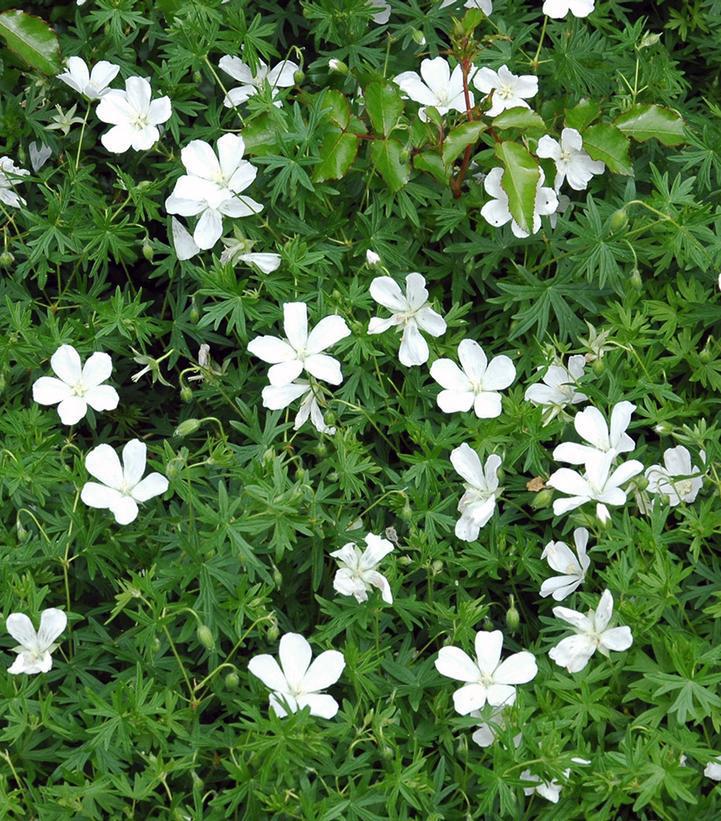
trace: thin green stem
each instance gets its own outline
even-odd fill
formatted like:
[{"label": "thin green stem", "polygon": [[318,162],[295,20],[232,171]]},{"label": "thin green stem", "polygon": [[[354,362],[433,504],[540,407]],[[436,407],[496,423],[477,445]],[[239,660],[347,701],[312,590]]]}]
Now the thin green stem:
[{"label": "thin green stem", "polygon": [[75,171],[77,172],[79,167],[80,157],[82,149],[82,145],[84,136],[84,133],[89,116],[90,110],[90,106],[88,103],[86,110],[84,119],[82,123],[81,128],[76,155],[75,162]]}]

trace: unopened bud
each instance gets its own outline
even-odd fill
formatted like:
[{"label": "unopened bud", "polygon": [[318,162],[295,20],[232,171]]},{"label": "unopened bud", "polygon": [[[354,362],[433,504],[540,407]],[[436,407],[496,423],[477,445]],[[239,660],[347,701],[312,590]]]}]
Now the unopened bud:
[{"label": "unopened bud", "polygon": [[611,215],[609,223],[612,232],[615,233],[623,229],[628,223],[628,215],[625,207],[617,210]]},{"label": "unopened bud", "polygon": [[549,507],[553,498],[553,492],[550,488],[545,488],[536,494],[531,502],[531,507],[536,510],[544,509]]},{"label": "unopened bud", "polygon": [[142,252],[144,257],[147,261],[152,262],[154,257],[154,249],[148,237],[146,236],[142,244]]},{"label": "unopened bud", "polygon": [[19,516],[16,519],[16,529],[18,540],[22,542],[26,540],[29,535],[29,533],[23,525]]},{"label": "unopened bud", "polygon": [[593,371],[598,375],[602,374],[606,369],[605,360],[598,358],[594,359],[591,366]]},{"label": "unopened bud", "polygon": [[633,288],[637,290],[641,290],[643,286],[643,281],[640,272],[635,266],[631,273],[630,282]]},{"label": "unopened bud", "polygon": [[0,267],[5,268],[9,268],[13,263],[15,259],[12,253],[6,250],[0,253]]},{"label": "unopened bud", "polygon": [[515,606],[514,598],[511,594],[509,598],[509,607],[506,612],[506,616],[505,618],[507,627],[512,633],[516,631],[520,625],[520,615]]},{"label": "unopened bud", "polygon": [[198,640],[207,650],[213,650],[215,646],[215,641],[211,630],[206,624],[200,624],[197,629],[196,634]]},{"label": "unopened bud", "polygon": [[239,686],[240,680],[238,674],[235,672],[229,672],[225,677],[225,685],[227,689],[235,689]]},{"label": "unopened bud", "polygon": [[197,305],[193,299],[191,306],[190,314],[189,315],[191,322],[196,323],[198,322],[200,317],[200,313]]},{"label": "unopened bud", "polygon": [[293,77],[295,85],[299,85],[304,81],[305,75],[303,71],[299,69],[294,73]]},{"label": "unopened bud", "polygon": [[278,568],[274,566],[273,571],[273,580],[277,588],[280,589],[283,582],[283,578],[282,574]]},{"label": "unopened bud", "polygon": [[444,566],[442,561],[437,559],[432,562],[431,567],[433,575],[437,575],[442,571]]},{"label": "unopened bud", "polygon": [[413,28],[411,31],[411,35],[414,42],[420,46],[426,46],[426,38],[424,34],[420,30]]},{"label": "unopened bud", "polygon": [[407,522],[411,520],[413,514],[411,506],[407,499],[400,513],[400,517],[402,520]]},{"label": "unopened bud", "polygon": [[366,263],[371,266],[379,264],[381,260],[380,256],[377,253],[370,249],[366,250]]},{"label": "unopened bud", "polygon": [[344,75],[348,73],[348,66],[341,60],[335,58],[331,58],[328,62],[328,67],[331,72],[339,73]]},{"label": "unopened bud", "polygon": [[191,418],[183,421],[177,426],[174,432],[174,436],[181,438],[192,434],[198,430],[201,425],[201,421],[195,418]]},{"label": "unopened bud", "polygon": [[267,629],[266,633],[267,637],[270,642],[274,642],[278,640],[279,634],[279,628],[276,622],[272,622]]},{"label": "unopened bud", "polygon": [[183,402],[189,402],[193,399],[193,394],[192,390],[189,386],[185,385],[180,389],[180,397]]}]

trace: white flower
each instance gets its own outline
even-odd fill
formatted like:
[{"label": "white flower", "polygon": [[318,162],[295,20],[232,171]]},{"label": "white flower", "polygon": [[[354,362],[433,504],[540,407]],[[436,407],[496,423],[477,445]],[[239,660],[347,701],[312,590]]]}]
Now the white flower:
[{"label": "white flower", "polygon": [[200,253],[200,249],[193,239],[193,237],[179,220],[172,216],[171,221],[171,237],[176,255],[181,262],[190,259]]},{"label": "white flower", "polygon": [[524,75],[518,76],[509,71],[505,64],[496,71],[486,67],[480,68],[473,77],[473,83],[477,89],[485,95],[492,93],[491,106],[485,113],[490,117],[494,117],[508,109],[516,107],[530,108],[526,100],[535,96],[538,91],[538,78],[533,75]]},{"label": "white flower", "polygon": [[309,418],[317,431],[330,435],[336,433],[336,428],[326,424],[319,404],[315,388],[308,382],[304,380],[297,380],[288,384],[280,385],[270,385],[263,388],[262,395],[263,406],[271,410],[280,410],[288,406],[294,401],[302,396],[304,397],[294,422],[294,429],[298,430]]},{"label": "white flower", "polygon": [[574,426],[579,436],[590,445],[582,445],[574,443],[563,443],[554,449],[553,458],[557,461],[576,465],[585,464],[588,458],[596,452],[609,453],[615,456],[632,451],[635,447],[634,441],[626,433],[635,405],[625,400],[616,404],[611,411],[610,428],[602,414],[596,407],[589,406],[574,417]]},{"label": "white flower", "polygon": [[[509,207],[508,196],[502,186],[504,169],[500,167],[494,167],[486,176],[483,182],[485,190],[492,198],[489,202],[485,203],[481,210],[481,214],[488,223],[496,227],[501,227],[510,221],[513,234],[519,238],[529,237],[529,233],[519,225],[512,217]],[[539,168],[539,179],[537,185],[533,218],[532,233],[536,234],[541,227],[541,216],[554,214],[558,205],[558,198],[556,192],[552,189],[543,185],[545,178],[543,170]]]},{"label": "white flower", "polygon": [[717,756],[714,760],[707,763],[704,770],[704,776],[716,781],[721,781],[721,756]]},{"label": "white flower", "polygon": [[81,491],[81,500],[90,507],[111,510],[118,524],[125,525],[135,520],[138,514],[138,504],[164,493],[168,488],[168,480],[159,473],[154,472],[142,479],[146,464],[146,444],[134,438],[124,446],[122,452],[122,465],[114,449],[106,444],[102,444],[89,451],[85,458],[85,466],[88,472],[102,483],[86,482]]},{"label": "white flower", "polygon": [[[523,787],[524,795],[528,796],[535,793],[553,803],[558,803],[560,797],[561,785],[554,780],[547,782],[532,773],[527,769],[521,773],[520,778],[525,781],[538,782],[536,786],[527,787]],[[570,774],[570,768],[563,771],[566,779]]]},{"label": "white flower", "polygon": [[497,474],[502,461],[500,456],[492,453],[486,460],[485,467],[482,466],[478,455],[468,444],[464,443],[452,451],[450,458],[455,471],[466,481],[465,492],[458,505],[458,511],[462,514],[455,526],[455,536],[465,541],[475,541],[480,531],[492,517],[495,510],[499,484]]},{"label": "white flower", "polygon": [[287,633],[280,638],[279,650],[280,666],[273,656],[265,654],[252,657],[247,669],[271,690],[269,698],[270,707],[280,718],[309,706],[312,715],[330,719],[338,713],[339,705],[333,697],[321,692],[338,681],[345,665],[342,653],[332,650],[324,651],[311,664],[312,652],[310,645],[302,635],[295,633]]},{"label": "white flower", "polygon": [[119,66],[104,60],[99,61],[90,71],[88,64],[82,58],[75,56],[70,56],[66,62],[66,70],[56,77],[89,100],[96,100],[108,93],[110,84],[115,78],[120,70]]},{"label": "white flower", "polygon": [[10,157],[3,155],[0,159],[0,203],[3,203],[11,207],[18,208],[26,204],[25,198],[20,197],[13,188],[19,177],[31,175],[29,171],[16,165]]},{"label": "white flower", "polygon": [[[420,73],[409,71],[397,75],[393,80],[407,97],[423,106],[419,110],[419,116],[422,121],[427,121],[426,106],[433,106],[441,116],[452,110],[462,112],[467,111],[463,87],[463,76],[460,64],[451,71],[450,65],[446,59],[440,56],[432,59],[425,59],[421,62]],[[470,106],[474,104],[473,93],[469,92]]]},{"label": "white flower", "polygon": [[7,672],[13,674],[34,674],[48,672],[52,667],[52,653],[58,647],[54,642],[63,632],[67,625],[67,615],[56,607],[42,610],[39,628],[36,632],[29,617],[21,613],[11,613],[6,620],[6,630],[19,644],[12,650],[19,654]]},{"label": "white flower", "polygon": [[32,141],[28,145],[29,151],[30,161],[33,171],[37,172],[43,167],[51,155],[53,150],[50,147],[43,143]]},{"label": "white flower", "polygon": [[608,657],[611,651],[625,651],[632,645],[633,640],[630,627],[624,626],[608,629],[613,610],[613,599],[609,590],[605,590],[595,611],[589,611],[587,615],[562,607],[553,607],[554,615],[572,625],[576,631],[576,635],[563,639],[549,651],[549,657],[570,672],[578,672],[584,669],[596,650]]},{"label": "white flower", "polygon": [[221,237],[223,228],[223,216],[237,218],[259,213],[264,207],[251,198],[240,194],[255,180],[257,169],[243,157],[245,145],[241,135],[223,134],[216,143],[217,154],[207,142],[195,139],[181,150],[181,159],[188,173],[178,179],[171,195],[166,199],[165,206],[168,213],[186,216],[200,216],[192,236],[199,249],[211,249]]},{"label": "white flower", "polygon": [[585,190],[593,175],[603,174],[606,168],[603,162],[593,160],[582,148],[582,135],[574,128],[563,128],[560,142],[547,135],[540,138],[536,152],[538,157],[542,158],[553,159],[556,167],[556,174],[553,187],[558,191],[566,178],[570,187],[575,190]]},{"label": "white flower", "polygon": [[[498,733],[505,725],[505,709],[507,705],[503,705],[490,709],[490,715],[487,722],[481,722],[471,736],[473,742],[484,748],[491,746],[494,742]],[[519,748],[522,738],[522,733],[518,733],[513,738],[513,743],[516,748]],[[474,711],[469,714],[474,717],[481,717],[481,711]]]},{"label": "white flower", "polygon": [[670,506],[675,507],[682,501],[689,503],[694,501],[703,484],[703,479],[700,469],[696,466],[692,466],[690,454],[686,447],[680,445],[674,448],[666,449],[663,457],[664,465],[653,465],[646,469],[645,476],[648,481],[648,491],[653,494],[665,495]]},{"label": "white flower", "polygon": [[545,0],[543,7],[543,13],[549,17],[556,19],[565,18],[570,11],[572,15],[578,18],[584,18],[594,11],[595,0]]},{"label": "white flower", "polygon": [[101,121],[112,124],[112,128],[101,136],[101,141],[107,150],[113,153],[123,153],[131,147],[137,151],[150,149],[160,137],[158,125],[166,122],[172,116],[171,99],[166,96],[151,100],[152,92],[150,83],[145,79],[134,75],[125,81],[125,91],[114,89],[109,90],[101,98],[96,109],[96,114]]},{"label": "white flower", "polygon": [[372,9],[379,9],[379,11],[370,18],[377,24],[385,24],[389,21],[391,13],[391,5],[385,1],[387,0],[367,0]]},{"label": "white flower", "polygon": [[391,542],[372,533],[368,533],[365,538],[367,547],[363,551],[353,543],[348,543],[340,549],[329,554],[339,560],[339,567],[333,581],[334,589],[342,595],[355,597],[356,601],[360,603],[367,601],[369,591],[374,587],[380,590],[383,601],[392,605],[393,599],[388,581],[376,568],[382,559],[395,548]]},{"label": "white flower", "polygon": [[473,340],[465,339],[458,345],[458,354],[462,369],[449,359],[438,359],[431,366],[430,371],[431,377],[444,388],[437,397],[438,406],[445,412],[468,411],[472,406],[478,418],[495,418],[501,414],[501,396],[498,391],[508,388],[516,377],[515,367],[509,357],[503,355],[494,357],[489,364],[483,349]]},{"label": "white flower", "polygon": [[271,273],[278,269],[281,263],[281,256],[276,253],[251,252],[253,243],[241,238],[231,237],[233,238],[221,238],[224,248],[220,258],[222,263],[236,265],[241,262],[256,268],[265,274]]},{"label": "white flower", "polygon": [[430,355],[427,343],[420,332],[422,330],[434,337],[440,337],[446,330],[446,321],[428,305],[429,296],[423,275],[414,272],[406,275],[406,291],[405,296],[396,282],[388,276],[377,277],[372,280],[370,287],[370,294],[375,301],[393,313],[389,319],[374,317],[369,321],[368,334],[379,334],[394,326],[403,328],[399,356],[400,363],[407,367],[417,366],[425,363]]},{"label": "white flower", "polygon": [[588,397],[577,390],[577,382],[584,374],[586,362],[584,356],[580,355],[569,356],[567,367],[563,366],[561,360],[554,361],[548,368],[541,383],[530,385],[526,390],[524,398],[534,404],[545,406],[544,419],[544,424],[548,424],[567,404],[576,404],[587,401]]},{"label": "white flower", "polygon": [[[464,4],[464,8],[473,9],[478,9],[484,12],[488,17],[492,12],[492,0],[466,0]],[[458,2],[458,0],[443,0],[440,7],[441,9]]]},{"label": "white flower", "polygon": [[379,264],[381,260],[381,258],[377,253],[370,249],[366,250],[366,262],[369,266],[373,266]]},{"label": "white flower", "polygon": [[338,386],[343,380],[339,361],[322,352],[350,334],[350,330],[343,318],[337,315],[330,315],[321,320],[312,331],[308,332],[307,315],[307,304],[300,302],[283,304],[285,338],[266,336],[255,337],[248,345],[248,351],[263,361],[272,365],[267,374],[272,386],[287,386],[305,371],[315,378]]},{"label": "white flower", "polygon": [[51,405],[58,404],[58,414],[63,424],[74,425],[86,416],[88,406],[97,411],[115,410],[120,399],[114,387],[102,384],[110,377],[112,370],[112,360],[108,354],[100,352],[93,353],[83,366],[78,352],[71,346],[66,344],[56,350],[50,359],[51,368],[58,378],[52,377],[41,377],[32,385],[33,399],[41,405]]},{"label": "white flower", "polygon": [[615,457],[613,452],[605,453],[594,451],[588,458],[585,464],[585,473],[582,475],[568,468],[561,468],[551,475],[546,484],[565,494],[569,494],[570,498],[556,499],[553,503],[553,511],[557,516],[570,511],[590,501],[597,501],[596,514],[600,521],[605,523],[611,518],[606,505],[623,505],[626,501],[626,493],[619,487],[643,470],[643,466],[638,460],[630,460],[621,464],[611,472],[611,463]]},{"label": "white flower", "polygon": [[480,709],[487,703],[494,707],[513,705],[516,696],[515,685],[529,682],[537,675],[537,665],[532,653],[524,651],[510,656],[502,662],[500,661],[503,639],[501,631],[480,631],[476,633],[475,644],[476,660],[471,659],[462,649],[451,646],[441,648],[434,665],[441,675],[466,683],[453,693],[454,707],[459,714],[466,715]]},{"label": "white flower", "polygon": [[551,568],[559,572],[563,575],[550,578],[544,581],[541,587],[540,594],[543,598],[551,594],[555,601],[561,601],[575,591],[583,582],[591,563],[586,552],[589,534],[586,528],[575,528],[573,535],[577,555],[562,541],[551,541],[544,548],[541,558],[546,560]]},{"label": "white flower", "polygon": [[258,93],[267,81],[273,91],[273,98],[275,107],[282,107],[282,102],[278,99],[278,89],[291,87],[295,85],[294,75],[299,71],[299,66],[292,61],[284,60],[271,69],[262,60],[258,60],[258,68],[254,75],[250,67],[237,56],[224,55],[219,62],[219,68],[243,85],[232,89],[228,92],[224,100],[224,106],[231,107],[239,105]]}]

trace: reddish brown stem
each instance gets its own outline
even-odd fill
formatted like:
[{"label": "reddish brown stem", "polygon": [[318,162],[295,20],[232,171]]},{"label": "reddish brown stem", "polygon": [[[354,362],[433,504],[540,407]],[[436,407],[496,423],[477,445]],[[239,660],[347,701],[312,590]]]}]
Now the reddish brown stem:
[{"label": "reddish brown stem", "polygon": [[[456,199],[460,198],[462,185],[470,163],[473,145],[469,144],[465,148],[462,164],[456,177],[451,180],[451,188]],[[461,63],[464,97],[466,109],[467,120],[472,122],[473,118],[472,108],[468,83],[468,75],[470,67],[470,61],[464,59]]]}]

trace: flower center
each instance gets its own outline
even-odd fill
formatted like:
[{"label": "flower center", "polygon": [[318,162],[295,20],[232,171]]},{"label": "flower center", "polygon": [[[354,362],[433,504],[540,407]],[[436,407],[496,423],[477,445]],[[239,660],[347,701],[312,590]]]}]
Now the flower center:
[{"label": "flower center", "polygon": [[72,395],[79,397],[83,397],[87,394],[88,390],[86,386],[85,386],[81,380],[72,386]]},{"label": "flower center", "polygon": [[479,683],[489,689],[494,683],[493,675],[489,673],[481,673],[479,679]]},{"label": "flower center", "polygon": [[510,100],[515,96],[514,87],[504,84],[499,86],[496,90],[496,96],[501,98],[503,100]]},{"label": "flower center", "polygon": [[560,161],[566,163],[570,162],[572,155],[572,151],[569,149],[562,149],[560,153]]},{"label": "flower center", "polygon": [[692,479],[688,478],[680,481],[675,481],[673,484],[674,489],[675,489],[678,496],[682,498],[689,495],[693,489],[693,483]]},{"label": "flower center", "polygon": [[136,129],[141,130],[147,128],[149,125],[148,117],[146,113],[137,113],[134,119],[130,124]]}]

